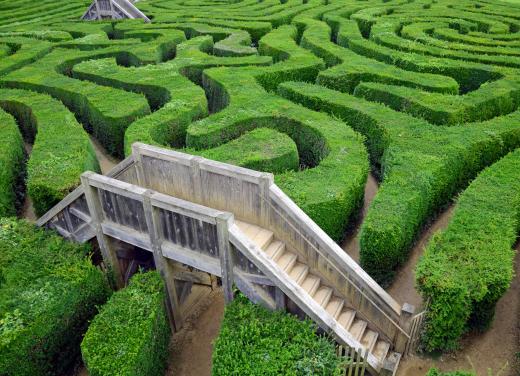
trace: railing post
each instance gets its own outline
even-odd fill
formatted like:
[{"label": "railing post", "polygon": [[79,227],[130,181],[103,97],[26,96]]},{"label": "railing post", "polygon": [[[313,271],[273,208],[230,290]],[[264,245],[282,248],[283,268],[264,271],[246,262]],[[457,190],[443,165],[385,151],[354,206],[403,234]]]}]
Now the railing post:
[{"label": "railing post", "polygon": [[151,199],[153,195],[153,191],[147,190],[143,196],[143,206],[151,244],[152,246],[155,265],[157,270],[163,278],[166,287],[167,297],[167,310],[172,330],[178,330],[182,327],[183,319],[180,309],[180,303],[177,295],[176,284],[174,277],[174,273],[173,266],[170,261],[165,258],[162,253],[161,240],[161,236],[159,230],[159,220],[156,209],[152,206]]},{"label": "railing post", "polygon": [[194,200],[191,200],[199,204],[205,205],[203,193],[203,188],[201,178],[200,164],[203,159],[202,157],[194,157],[190,162],[190,173],[192,180],[192,184],[193,194]]},{"label": "railing post", "polygon": [[263,173],[259,183],[260,193],[260,199],[261,215],[260,222],[264,228],[269,228],[270,222],[270,218],[269,214],[271,210],[270,205],[270,201],[269,190],[270,186],[274,183],[274,178],[272,174],[268,173]]},{"label": "railing post", "polygon": [[413,315],[415,311],[415,307],[408,303],[404,303],[401,309],[401,313],[399,319],[399,326],[407,335],[399,331],[394,346],[396,351],[400,353],[404,353],[407,344],[410,338],[409,337],[411,327],[411,323]]},{"label": "railing post", "polygon": [[108,237],[103,232],[101,225],[104,219],[103,212],[99,198],[97,189],[91,186],[89,180],[90,175],[91,176],[95,174],[92,172],[86,172],[81,175],[81,180],[83,189],[86,199],[92,222],[91,224],[95,231],[97,239],[103,259],[106,264],[113,272],[117,289],[118,288],[122,288],[124,284],[123,276],[120,267],[116,252],[113,248]]},{"label": "railing post", "polygon": [[216,217],[217,229],[218,245],[221,268],[221,272],[222,284],[224,292],[224,296],[226,303],[230,303],[233,299],[233,283],[234,279],[233,272],[234,264],[233,255],[229,239],[229,229],[233,222],[234,218],[232,214],[224,213],[226,214],[221,214]]},{"label": "railing post", "polygon": [[136,170],[138,185],[144,188],[146,188],[146,183],[144,171],[142,161],[142,156],[139,150],[139,143],[135,143],[133,144],[132,145],[132,154],[134,158],[134,163]]}]

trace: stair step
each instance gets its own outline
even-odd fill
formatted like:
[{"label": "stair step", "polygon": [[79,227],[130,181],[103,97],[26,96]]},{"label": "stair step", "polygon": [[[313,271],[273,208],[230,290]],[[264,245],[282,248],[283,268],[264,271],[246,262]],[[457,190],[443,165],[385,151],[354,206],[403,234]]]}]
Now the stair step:
[{"label": "stair step", "polygon": [[265,250],[265,253],[274,261],[275,261],[282,255],[285,250],[285,245],[283,242],[275,240],[271,242]]},{"label": "stair step", "polygon": [[252,224],[236,220],[235,222],[240,229],[244,232],[246,236],[256,244],[259,248],[263,249],[267,247],[271,242],[273,238],[273,232]]},{"label": "stair step", "polygon": [[372,352],[376,343],[378,337],[378,333],[370,329],[367,329],[361,340],[361,344],[371,352]]},{"label": "stair step", "polygon": [[364,333],[367,326],[367,322],[363,320],[359,319],[356,319],[348,330],[356,340],[360,341]]},{"label": "stair step", "polygon": [[325,309],[332,316],[337,320],[341,312],[344,305],[344,300],[340,298],[334,297],[332,297]]},{"label": "stair step", "polygon": [[380,360],[383,361],[386,357],[388,353],[390,348],[390,344],[389,343],[385,341],[380,339],[381,340],[377,341],[372,352],[375,357]]},{"label": "stair step", "polygon": [[313,297],[314,299],[320,306],[325,307],[328,303],[330,299],[332,296],[333,291],[330,287],[323,286],[318,289]]},{"label": "stair step", "polygon": [[260,229],[260,230],[252,240],[257,246],[263,250],[265,250],[272,241],[274,236],[273,232],[270,231],[265,229]]},{"label": "stair step", "polygon": [[297,260],[297,256],[295,253],[289,252],[285,252],[285,253],[281,255],[279,259],[276,261],[277,263],[283,271],[287,271],[291,269],[293,267]]},{"label": "stair step", "polygon": [[344,309],[339,316],[338,321],[339,322],[341,326],[347,330],[349,329],[354,319],[356,314],[354,310],[346,309]]},{"label": "stair step", "polygon": [[319,286],[320,282],[320,278],[314,275],[310,274],[309,273],[303,281],[302,280],[301,286],[309,295],[313,296],[317,290]]},{"label": "stair step", "polygon": [[296,262],[292,269],[289,273],[290,278],[292,278],[297,284],[301,284],[301,282],[306,276],[309,270],[309,267],[303,263],[299,262]]}]

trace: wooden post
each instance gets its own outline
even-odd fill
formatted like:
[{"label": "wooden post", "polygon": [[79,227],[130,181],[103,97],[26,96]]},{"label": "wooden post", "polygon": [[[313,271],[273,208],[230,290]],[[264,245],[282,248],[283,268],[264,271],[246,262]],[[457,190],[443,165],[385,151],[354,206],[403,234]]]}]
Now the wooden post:
[{"label": "wooden post", "polygon": [[261,225],[265,228],[269,228],[270,224],[270,220],[269,214],[271,210],[270,205],[270,199],[269,190],[270,186],[274,183],[274,176],[269,173],[263,173],[261,178],[259,182],[260,194],[259,201],[260,199],[260,204],[261,212],[260,217]]},{"label": "wooden post", "polygon": [[222,284],[224,291],[224,295],[226,303],[230,303],[233,299],[233,283],[234,279],[233,272],[234,264],[232,251],[229,240],[229,229],[234,220],[233,214],[221,214],[216,217],[217,227],[218,246],[220,259],[222,280]]},{"label": "wooden post", "polygon": [[276,287],[275,288],[275,295],[276,309],[279,310],[285,310],[286,308],[286,297],[282,290],[280,288]]},{"label": "wooden post", "polygon": [[81,180],[92,222],[98,243],[105,263],[113,272],[117,288],[122,288],[124,285],[124,277],[120,269],[120,267],[116,252],[111,245],[110,240],[103,232],[101,225],[104,220],[103,213],[97,190],[98,189],[92,187],[89,182],[89,177],[95,174],[92,172],[86,172],[81,175]]},{"label": "wooden post", "polygon": [[143,194],[143,204],[150,241],[153,251],[153,255],[156,267],[165,282],[167,295],[167,310],[171,325],[171,329],[178,331],[182,327],[183,321],[182,315],[180,309],[180,302],[177,294],[176,283],[174,276],[174,267],[167,259],[163,257],[161,245],[162,240],[159,230],[159,219],[156,211],[151,202],[151,198],[155,192],[148,190]]},{"label": "wooden post", "polygon": [[[410,334],[411,324],[412,317],[415,311],[415,308],[412,304],[404,303],[401,309],[401,312],[399,320],[399,326],[408,334]],[[394,345],[396,351],[400,353],[404,353],[406,348],[407,343],[409,338],[399,331]]]}]

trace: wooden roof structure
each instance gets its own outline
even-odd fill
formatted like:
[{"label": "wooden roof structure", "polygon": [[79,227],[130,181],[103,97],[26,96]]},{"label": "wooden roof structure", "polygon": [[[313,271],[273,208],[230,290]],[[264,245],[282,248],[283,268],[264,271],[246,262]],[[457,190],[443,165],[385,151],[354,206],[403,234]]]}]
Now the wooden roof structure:
[{"label": "wooden roof structure", "polygon": [[84,14],[81,19],[83,20],[122,19],[142,19],[146,22],[151,22],[149,18],[144,14],[129,0],[93,0],[92,3]]}]

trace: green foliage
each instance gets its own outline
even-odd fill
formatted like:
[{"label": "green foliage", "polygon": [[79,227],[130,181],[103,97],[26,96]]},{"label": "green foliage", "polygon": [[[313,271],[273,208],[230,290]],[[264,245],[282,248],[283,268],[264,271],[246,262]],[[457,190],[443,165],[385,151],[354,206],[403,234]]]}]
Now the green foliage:
[{"label": "green foliage", "polygon": [[458,371],[446,372],[442,372],[435,368],[431,368],[425,376],[475,376],[477,375],[473,372],[467,371]]},{"label": "green foliage", "polygon": [[316,334],[316,327],[308,321],[300,321],[295,317],[279,311],[273,312],[267,310],[250,302],[240,294],[231,304],[226,307],[224,319],[219,336],[216,341],[213,354],[213,363],[212,376],[229,375],[339,375],[341,360],[336,356],[334,344],[329,340]]},{"label": "green foliage", "polygon": [[108,376],[112,375],[127,376],[132,376],[136,375],[149,376],[163,375],[166,363],[170,332],[165,309],[165,289],[161,276],[156,272],[148,272],[141,274],[136,274],[131,280],[129,286],[113,294],[109,301],[104,305],[89,327],[81,345],[81,350],[84,362],[91,376]]},{"label": "green foliage", "polygon": [[17,196],[16,192],[22,176],[23,178],[24,165],[23,167],[24,157],[23,140],[17,125],[13,118],[4,112],[0,110],[0,143],[3,147],[0,157],[0,166],[3,166],[0,170],[0,217],[5,216],[10,216],[15,215],[20,203],[19,200],[22,197]]},{"label": "green foliage", "polygon": [[[16,118],[26,139],[34,143],[27,167],[27,189],[33,203],[37,215],[42,215],[56,204],[80,184],[80,174],[86,170],[99,171],[99,165],[87,134],[78,123],[72,114],[59,102],[47,96],[23,90],[12,90],[0,89],[0,107]],[[10,146],[16,148],[16,138]],[[18,171],[22,170],[18,164]]]},{"label": "green foliage", "polygon": [[290,170],[297,171],[299,167],[299,162],[298,151],[295,143],[287,135],[268,128],[257,128],[230,142],[212,149],[198,151],[189,149],[186,152],[200,155],[207,158],[261,171],[276,173],[282,173]]},{"label": "green foliage", "polygon": [[452,349],[457,347],[457,340],[468,327],[483,329],[487,328],[494,315],[495,304],[508,288],[513,277],[513,262],[515,253],[512,248],[516,241],[520,226],[520,148],[482,172],[459,198],[451,221],[446,230],[434,236],[417,267],[417,280],[419,287],[425,298],[430,301],[424,338],[427,350]]},{"label": "green foliage", "polygon": [[109,294],[109,289],[103,274],[85,257],[90,248],[70,243],[56,235],[37,228],[26,222],[12,219],[0,218],[0,375],[25,376],[62,374],[78,359],[80,352],[80,342],[89,320],[96,313],[96,305],[104,303]]}]

